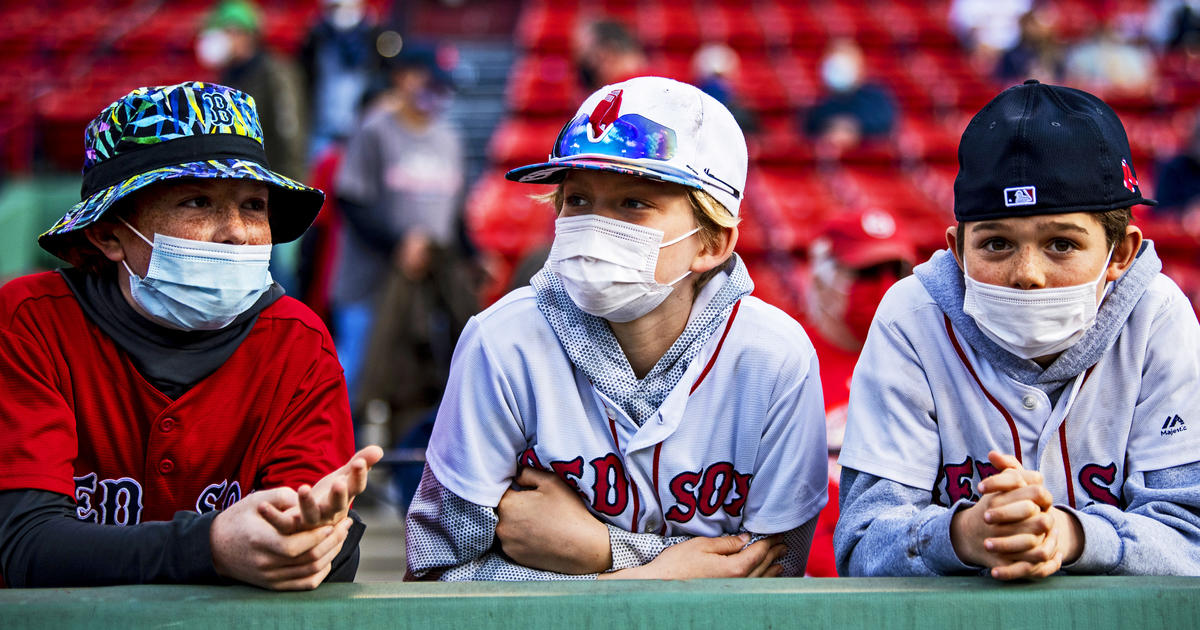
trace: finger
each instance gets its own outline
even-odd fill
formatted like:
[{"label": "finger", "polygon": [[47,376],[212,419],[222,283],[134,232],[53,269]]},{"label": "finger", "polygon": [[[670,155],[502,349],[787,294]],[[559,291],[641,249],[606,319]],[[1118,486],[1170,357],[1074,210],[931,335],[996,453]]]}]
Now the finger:
[{"label": "finger", "polygon": [[525,488],[538,488],[539,477],[536,470],[530,467],[522,467],[515,480],[518,486]]},{"label": "finger", "polygon": [[351,519],[345,519],[336,526],[332,535],[322,540],[311,549],[295,557],[284,557],[274,558],[268,565],[268,574],[277,581],[284,579],[295,579],[316,572],[322,559],[328,557],[330,562],[341,548],[348,535],[349,526],[352,522]]},{"label": "finger", "polygon": [[346,487],[349,499],[352,499],[360,494],[366,489],[370,467],[364,459],[355,459],[352,463],[350,474],[346,478]]},{"label": "finger", "polygon": [[[1044,537],[1032,534],[1018,534],[1013,536],[990,537],[984,541],[984,548],[991,553],[1013,555],[1026,553],[1038,548],[1044,541]],[[1009,561],[1024,560],[1023,557],[1012,557]]]},{"label": "finger", "polygon": [[352,458],[352,461],[357,459],[363,461],[368,470],[378,463],[382,459],[384,452],[382,448],[376,445],[369,445],[358,451]]},{"label": "finger", "polygon": [[991,493],[1011,491],[1028,485],[1024,477],[1019,470],[1012,469],[1008,469],[988,477],[980,482],[978,486],[979,491],[984,494]]},{"label": "finger", "polygon": [[306,576],[296,579],[276,582],[269,584],[268,588],[279,591],[296,591],[313,590],[319,586],[331,570],[331,566],[326,566],[315,574]]},{"label": "finger", "polygon": [[[736,561],[734,570],[736,576],[747,576],[768,557],[774,544],[768,539],[763,539],[750,544],[730,557]],[[767,562],[764,564],[771,564]]]},{"label": "finger", "polygon": [[772,566],[776,566],[777,561],[788,551],[786,545],[780,544],[772,545],[761,561],[755,566],[751,570],[746,577],[762,577]]},{"label": "finger", "polygon": [[292,534],[300,528],[300,513],[297,507],[290,508],[286,510],[282,510],[274,504],[269,502],[264,502],[257,505],[257,513],[281,534],[286,535]]},{"label": "finger", "polygon": [[698,544],[701,548],[701,551],[711,553],[722,555],[730,555],[735,554],[742,550],[746,545],[750,538],[748,534],[742,533],[743,534],[713,537],[697,538]]},{"label": "finger", "polygon": [[984,521],[990,525],[1013,524],[1045,514],[1039,506],[1030,500],[1018,500],[1010,503],[998,505],[994,502],[989,505],[983,516]]},{"label": "finger", "polygon": [[1013,455],[994,450],[988,452],[988,458],[992,465],[1001,470],[1012,469],[1023,469],[1021,462]]},{"label": "finger", "polygon": [[1041,485],[1027,485],[1008,491],[991,493],[988,508],[990,509],[1020,502],[1029,502],[1033,504],[1042,512],[1044,506],[1053,504],[1053,498],[1048,489]]},{"label": "finger", "polygon": [[335,527],[331,525],[326,525],[317,528],[301,531],[291,535],[273,540],[267,550],[274,555],[283,558],[295,558],[312,549],[323,540],[335,534]]},{"label": "finger", "polygon": [[243,499],[255,501],[259,503],[269,503],[275,506],[281,510],[285,510],[298,504],[297,492],[290,487],[283,486],[254,492]]},{"label": "finger", "polygon": [[783,570],[783,566],[779,564],[772,564],[767,570],[763,577],[778,577],[782,574]]},{"label": "finger", "polygon": [[347,484],[345,480],[341,479],[334,481],[327,495],[324,503],[320,504],[321,522],[330,522],[341,517],[348,508],[350,498],[347,489]]},{"label": "finger", "polygon": [[302,524],[308,527],[314,527],[322,523],[322,511],[317,498],[311,486],[306,484],[299,487],[297,491]]}]

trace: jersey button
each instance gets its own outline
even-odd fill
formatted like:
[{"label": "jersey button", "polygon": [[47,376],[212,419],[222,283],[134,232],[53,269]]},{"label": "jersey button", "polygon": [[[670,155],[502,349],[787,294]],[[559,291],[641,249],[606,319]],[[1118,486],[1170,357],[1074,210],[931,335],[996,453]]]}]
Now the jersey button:
[{"label": "jersey button", "polygon": [[171,459],[167,458],[160,461],[159,468],[160,473],[165,475],[169,474],[173,471],[175,467],[175,463]]},{"label": "jersey button", "polygon": [[176,421],[172,418],[168,417],[161,420],[159,427],[160,431],[164,433],[168,433],[172,431],[176,425]]},{"label": "jersey button", "polygon": [[1037,399],[1033,395],[1027,394],[1022,399],[1022,404],[1024,408],[1028,410],[1032,410],[1037,408]]}]

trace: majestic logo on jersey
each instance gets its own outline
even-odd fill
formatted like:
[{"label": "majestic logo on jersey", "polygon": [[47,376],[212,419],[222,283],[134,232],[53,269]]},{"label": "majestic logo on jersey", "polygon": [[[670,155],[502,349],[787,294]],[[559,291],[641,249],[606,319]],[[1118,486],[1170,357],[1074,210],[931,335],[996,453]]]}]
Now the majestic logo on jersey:
[{"label": "majestic logo on jersey", "polygon": [[1123,172],[1123,184],[1125,188],[1131,192],[1135,192],[1138,185],[1138,182],[1126,160],[1122,159],[1121,164]]},{"label": "majestic logo on jersey", "polygon": [[143,489],[138,481],[129,477],[99,480],[95,472],[75,478],[76,517],[83,521],[111,525],[132,525],[141,521]]},{"label": "majestic logo on jersey", "polygon": [[1004,189],[1005,202],[1005,206],[1010,207],[1032,205],[1036,205],[1036,187],[1032,186],[1024,186],[1020,187],[1013,187]]},{"label": "majestic logo on jersey", "polygon": [[1161,436],[1167,436],[1187,430],[1187,427],[1182,419],[1179,415],[1175,415],[1166,419],[1161,428],[1160,433]]}]

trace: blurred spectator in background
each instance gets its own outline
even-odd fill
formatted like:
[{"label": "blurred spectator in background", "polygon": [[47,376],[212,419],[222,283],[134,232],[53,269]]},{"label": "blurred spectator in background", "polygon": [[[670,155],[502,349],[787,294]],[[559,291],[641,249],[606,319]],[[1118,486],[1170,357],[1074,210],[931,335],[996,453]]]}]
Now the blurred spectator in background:
[{"label": "blurred spectator in background", "polygon": [[1021,34],[1019,19],[1031,10],[1033,4],[1032,0],[953,0],[950,6],[948,18],[951,29],[959,39],[962,45],[971,55],[971,59],[981,74],[987,74],[993,69],[1002,54],[1018,45]]},{"label": "blurred spectator in background", "polygon": [[348,139],[358,121],[359,105],[371,82],[381,69],[381,57],[375,45],[379,30],[367,12],[363,0],[322,0],[322,10],[319,21],[311,28],[300,50],[300,63],[306,77],[312,115],[311,139],[309,155],[314,160],[331,142]]},{"label": "blurred spectator in background", "polygon": [[460,132],[445,116],[452,99],[453,84],[445,56],[432,46],[407,42],[399,54],[389,60],[391,84],[349,141],[336,178],[337,201],[344,217],[331,296],[336,344],[346,375],[353,410],[360,422],[369,401],[380,400],[386,403],[371,420],[375,425],[393,424],[389,440],[400,436],[413,414],[437,404],[458,330],[477,309],[472,283],[464,276],[462,258],[456,251],[456,224],[462,199],[464,169]]},{"label": "blurred spectator in background", "polygon": [[1046,19],[1043,12],[1036,9],[1021,16],[1019,20],[1020,38],[1016,45],[1004,52],[997,64],[995,74],[998,79],[1006,83],[1018,82],[1031,78],[1047,83],[1059,83],[1063,74],[1063,49],[1050,20]]},{"label": "blurred spectator in background", "polygon": [[864,140],[875,140],[889,135],[894,129],[897,113],[895,100],[886,88],[866,81],[863,52],[851,38],[841,38],[833,41],[821,61],[820,74],[826,93],[808,113],[804,126],[807,135],[817,141],[819,151],[823,148],[837,155],[858,145]]},{"label": "blurred spectator in background", "polygon": [[885,292],[899,279],[910,274],[917,257],[916,246],[895,217],[884,209],[869,208],[845,211],[826,222],[809,248],[810,264],[806,290],[804,326],[819,356],[830,452],[829,501],[820,516],[809,558],[807,574],[819,577],[836,577],[832,538],[838,515],[838,482],[840,474],[836,461],[845,427],[850,380],[876,309]]},{"label": "blurred spectator in background", "polygon": [[[300,72],[291,60],[271,53],[264,47],[261,34],[262,16],[258,6],[248,0],[223,0],[210,11],[196,43],[197,56],[202,65],[219,71],[219,82],[253,96],[260,118],[270,168],[298,181],[307,178],[307,115]],[[297,272],[299,250],[296,242],[273,247],[270,269],[274,278],[289,294],[299,295]]]},{"label": "blurred spectator in background", "polygon": [[1158,188],[1156,196],[1159,205],[1154,208],[1155,214],[1200,217],[1200,112],[1198,112],[1190,137],[1180,153],[1166,162],[1160,167],[1157,177]]},{"label": "blurred spectator in background", "polygon": [[1162,49],[1173,50],[1200,51],[1200,0],[1157,0],[1148,12],[1147,27],[1148,34]]},{"label": "blurred spectator in background", "polygon": [[1066,77],[1071,85],[1102,95],[1148,96],[1156,84],[1156,61],[1152,52],[1141,40],[1141,35],[1132,28],[1124,28],[1110,20],[1098,28],[1091,36],[1077,44],[1067,53],[1065,64]]},{"label": "blurred spectator in background", "polygon": [[618,82],[647,73],[647,61],[642,45],[628,27],[616,20],[606,19],[590,22],[582,21],[574,39],[574,56],[580,84],[584,91],[590,92],[609,84]]},{"label": "blurred spectator in background", "polygon": [[728,108],[745,134],[755,133],[758,128],[757,119],[753,112],[742,106],[733,85],[735,79],[740,69],[740,60],[736,51],[727,45],[720,43],[709,43],[698,48],[692,59],[693,78],[695,85]]}]

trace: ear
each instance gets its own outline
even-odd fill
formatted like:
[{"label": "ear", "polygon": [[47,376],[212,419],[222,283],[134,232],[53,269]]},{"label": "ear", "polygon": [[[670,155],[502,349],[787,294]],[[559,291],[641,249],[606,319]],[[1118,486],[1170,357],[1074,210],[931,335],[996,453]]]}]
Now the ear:
[{"label": "ear", "polygon": [[963,262],[959,256],[959,251],[957,239],[958,239],[957,231],[958,227],[957,225],[952,225],[947,227],[945,234],[947,245],[955,259],[961,270],[963,267]]},{"label": "ear", "polygon": [[84,233],[88,241],[92,243],[105,257],[114,262],[120,262],[125,259],[125,252],[124,247],[113,231],[119,226],[109,221],[99,221],[84,228]]},{"label": "ear", "polygon": [[732,254],[738,238],[738,227],[722,228],[716,247],[704,247],[695,257],[690,268],[694,274],[699,275],[712,269],[725,262]]},{"label": "ear", "polygon": [[1114,244],[1114,248],[1106,276],[1106,281],[1112,282],[1118,279],[1133,263],[1141,247],[1143,236],[1139,227],[1132,225],[1128,225],[1123,239]]}]

